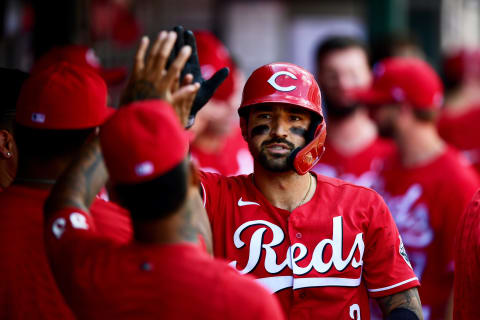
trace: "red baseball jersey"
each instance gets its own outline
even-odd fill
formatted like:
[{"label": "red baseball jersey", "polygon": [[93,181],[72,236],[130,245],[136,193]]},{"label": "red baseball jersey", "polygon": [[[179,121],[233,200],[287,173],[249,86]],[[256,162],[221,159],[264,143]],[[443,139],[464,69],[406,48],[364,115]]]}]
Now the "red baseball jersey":
[{"label": "red baseball jersey", "polygon": [[335,149],[333,145],[329,144],[327,139],[325,152],[320,161],[313,169],[314,172],[327,176],[337,178],[359,185],[367,187],[371,187],[378,176],[378,174],[382,168],[384,160],[394,152],[395,146],[391,140],[377,138],[368,146],[354,154],[346,156]]},{"label": "red baseball jersey", "polygon": [[318,175],[316,191],[312,199],[291,212],[272,206],[252,182],[252,175],[231,177],[224,177],[216,174],[202,173],[202,182],[205,204],[212,227],[215,255],[226,259],[243,274],[253,274],[261,284],[277,295],[289,319],[369,319],[368,298],[389,295],[420,285],[409,264],[398,232],[386,205],[378,194],[371,190],[339,180]]},{"label": "red baseball jersey", "polygon": [[46,227],[46,245],[54,275],[65,298],[79,319],[242,319],[283,319],[283,314],[277,300],[266,290],[250,279],[239,274],[225,263],[213,259],[198,246],[192,243],[186,243],[165,245],[143,244],[134,242],[124,245],[120,245],[98,235],[92,218],[87,213],[73,209],[64,209],[53,215]]},{"label": "red baseball jersey", "polygon": [[477,172],[480,172],[480,132],[478,129],[478,125],[480,122],[480,107],[476,107],[460,115],[452,116],[444,114],[439,118],[437,125],[439,133],[445,141],[461,151],[467,160],[476,168]]},{"label": "red baseball jersey", "polygon": [[203,171],[217,173],[227,176],[243,174],[250,174],[253,170],[253,159],[249,151],[247,143],[244,141],[239,128],[235,128],[231,134],[225,140],[222,147],[217,152],[211,153],[206,152],[200,149],[193,144],[190,144],[191,157],[195,164]]},{"label": "red baseball jersey", "polygon": [[[45,252],[43,230],[43,203],[49,192],[48,190],[35,189],[16,185],[12,185],[0,194],[0,241],[1,245],[0,250],[0,284],[0,304],[0,319],[72,319],[73,317],[57,287],[49,267]],[[108,235],[123,234],[125,238],[114,237],[120,242],[124,242],[131,237],[131,231],[130,220],[123,215],[124,211],[116,213],[113,207],[102,200],[96,200],[92,206],[92,210],[101,223],[101,231]],[[107,222],[111,219],[108,225],[101,222]]]},{"label": "red baseball jersey", "polygon": [[393,157],[388,161],[374,188],[382,195],[390,209],[404,242],[409,257],[416,275],[421,280],[422,285],[419,289],[425,319],[443,319],[448,298],[452,290],[454,265],[453,261],[454,253],[454,238],[457,224],[460,216],[471,199],[479,184],[474,170],[464,161],[459,153],[451,148],[447,148],[445,152],[429,163],[415,168],[406,168],[402,166],[398,157]]},{"label": "red baseball jersey", "polygon": [[454,296],[454,320],[460,320],[480,319],[480,310],[478,304],[478,299],[480,296],[480,205],[480,192],[477,192],[460,221],[457,230],[456,242],[455,259]]}]

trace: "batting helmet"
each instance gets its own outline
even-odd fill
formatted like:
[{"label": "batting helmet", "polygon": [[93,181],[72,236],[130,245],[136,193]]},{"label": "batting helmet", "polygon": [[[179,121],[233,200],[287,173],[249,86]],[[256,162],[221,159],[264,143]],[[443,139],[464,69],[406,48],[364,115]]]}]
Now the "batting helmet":
[{"label": "batting helmet", "polygon": [[321,95],[320,90],[312,74],[299,66],[289,63],[272,63],[261,67],[255,70],[248,79],[243,90],[242,101],[238,111],[241,116],[245,116],[248,108],[254,105],[268,103],[280,103],[292,105],[305,109],[311,112],[314,116],[306,137],[306,146],[302,148],[298,148],[292,153],[290,161],[295,171],[302,175],[308,172],[319,160],[324,151],[324,144],[326,136],[326,127],[321,106]]}]

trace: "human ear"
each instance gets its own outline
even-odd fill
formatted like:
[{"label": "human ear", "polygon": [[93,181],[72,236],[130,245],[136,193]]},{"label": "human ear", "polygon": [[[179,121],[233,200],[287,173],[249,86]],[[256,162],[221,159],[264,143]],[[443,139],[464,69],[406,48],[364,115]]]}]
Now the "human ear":
[{"label": "human ear", "polygon": [[14,149],[14,143],[15,145],[14,139],[12,135],[8,130],[3,129],[1,130],[0,131],[0,157],[4,158],[5,159],[9,159],[14,156],[13,155]]}]

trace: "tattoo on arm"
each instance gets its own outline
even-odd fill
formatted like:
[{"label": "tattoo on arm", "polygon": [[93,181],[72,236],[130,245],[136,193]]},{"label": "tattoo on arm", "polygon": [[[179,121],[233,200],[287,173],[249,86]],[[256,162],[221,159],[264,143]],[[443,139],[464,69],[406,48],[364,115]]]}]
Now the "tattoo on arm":
[{"label": "tattoo on arm", "polygon": [[66,207],[72,207],[80,209],[87,212],[95,197],[106,182],[108,178],[108,174],[104,165],[103,158],[99,147],[98,136],[82,148],[80,155],[67,169],[57,181],[48,198],[45,204],[45,214],[47,215]]},{"label": "tattoo on arm", "polygon": [[402,308],[407,309],[415,313],[419,319],[423,319],[421,303],[417,288],[412,288],[407,290],[391,295],[384,297],[378,298],[377,300],[384,315],[385,316],[389,314],[393,310],[398,308]]}]

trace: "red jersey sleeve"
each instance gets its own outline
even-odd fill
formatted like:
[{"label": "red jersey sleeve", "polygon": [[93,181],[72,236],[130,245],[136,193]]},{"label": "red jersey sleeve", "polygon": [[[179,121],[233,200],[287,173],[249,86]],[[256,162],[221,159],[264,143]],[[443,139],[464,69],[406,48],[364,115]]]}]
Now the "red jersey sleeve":
[{"label": "red jersey sleeve", "polygon": [[94,237],[96,232],[96,227],[93,219],[91,215],[76,208],[65,208],[54,213],[46,226],[45,238],[46,242],[46,247],[49,257],[54,265],[58,259],[67,257],[69,252],[69,246],[73,243]]},{"label": "red jersey sleeve", "polygon": [[454,290],[454,319],[460,320],[475,319],[480,319],[480,311],[478,307],[478,298],[480,295],[480,277],[479,273],[480,267],[480,232],[480,190],[479,190],[461,218],[458,226],[456,238],[455,265]]},{"label": "red jersey sleeve", "polygon": [[464,168],[463,172],[458,170],[456,174],[457,176],[454,185],[450,184],[441,193],[446,197],[445,206],[441,209],[444,211],[442,215],[443,219],[441,226],[440,226],[443,252],[445,255],[445,264],[449,269],[445,271],[453,272],[454,267],[454,263],[455,245],[454,247],[456,233],[460,218],[467,207],[479,186],[476,174],[474,171],[469,168]]},{"label": "red jersey sleeve", "polygon": [[[95,257],[101,256],[108,257],[108,248],[115,246],[115,241],[98,234],[97,229],[92,216],[85,212],[74,208],[66,208],[57,212],[51,217],[46,225],[45,236],[45,244],[48,258],[56,281],[62,293],[72,309],[78,311],[77,303],[81,304],[81,297],[79,294],[79,286],[83,288],[89,286],[95,277],[98,277],[97,270],[95,263]],[[99,253],[102,249],[104,252]]]},{"label": "red jersey sleeve", "polygon": [[132,238],[133,234],[132,229],[130,215],[127,210],[112,202],[96,197],[90,208],[90,212],[95,222],[95,226],[98,233],[115,241],[122,244],[128,243]]},{"label": "red jersey sleeve", "polygon": [[366,245],[364,257],[364,276],[370,297],[380,297],[389,295],[403,291],[420,285],[418,279],[415,275],[409,261],[399,233],[391,214],[383,200],[377,195],[370,207],[371,213],[371,217],[365,240]]},{"label": "red jersey sleeve", "polygon": [[201,171],[200,173],[201,183],[201,194],[203,199],[203,203],[208,215],[211,225],[214,218],[214,215],[224,210],[224,205],[220,196],[225,188],[227,188],[226,184],[227,184],[223,176],[213,173],[209,173]]}]

